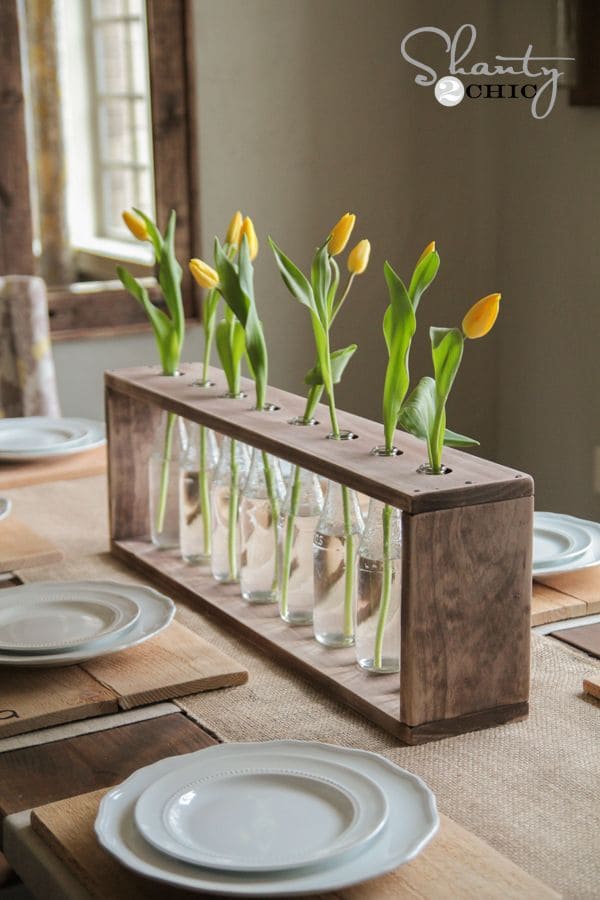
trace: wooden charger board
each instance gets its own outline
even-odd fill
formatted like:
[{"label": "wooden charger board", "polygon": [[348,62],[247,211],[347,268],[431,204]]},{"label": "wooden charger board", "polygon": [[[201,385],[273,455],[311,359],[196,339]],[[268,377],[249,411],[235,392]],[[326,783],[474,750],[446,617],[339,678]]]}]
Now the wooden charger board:
[{"label": "wooden charger board", "polygon": [[[329,896],[342,900],[395,900],[399,897],[428,898],[447,898],[451,892],[452,897],[494,900],[529,897],[554,898],[560,896],[528,874],[501,854],[451,820],[442,815],[440,831],[427,848],[412,862],[384,876]],[[128,871],[102,849],[95,836],[94,825],[99,803],[105,791],[101,790],[52,803],[32,811],[31,824],[33,829],[92,897],[119,900],[162,900],[169,898],[197,897],[200,895],[156,883]]]},{"label": "wooden charger board", "polygon": [[63,557],[63,553],[53,544],[29,528],[13,516],[10,515],[0,523],[0,574],[34,566],[48,565],[60,561]]},{"label": "wooden charger board", "polygon": [[72,666],[56,668],[20,668],[0,667],[0,739],[56,725],[133,708],[213,689],[239,685],[248,681],[248,672],[234,660],[178,622],[174,622],[163,633],[137,647]]},{"label": "wooden charger board", "polygon": [[107,460],[106,445],[91,450],[50,459],[17,463],[5,462],[0,462],[0,490],[15,488],[46,482],[88,477],[105,473],[107,468]]}]

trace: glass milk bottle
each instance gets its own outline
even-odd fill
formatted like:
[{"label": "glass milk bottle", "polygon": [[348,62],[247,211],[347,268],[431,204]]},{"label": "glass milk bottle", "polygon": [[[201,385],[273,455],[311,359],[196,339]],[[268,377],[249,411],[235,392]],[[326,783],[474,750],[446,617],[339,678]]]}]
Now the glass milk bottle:
[{"label": "glass milk bottle", "polygon": [[277,532],[280,506],[284,495],[284,486],[277,460],[265,452],[253,449],[250,468],[242,494],[240,509],[241,552],[240,581],[242,596],[247,602],[256,604],[275,603],[277,599]]},{"label": "glass milk bottle", "polygon": [[152,543],[160,549],[172,549],[179,547],[179,476],[181,459],[187,448],[187,437],[184,420],[173,413],[162,412],[148,465],[149,493],[149,509],[151,536]]},{"label": "glass milk bottle", "polygon": [[223,437],[218,463],[214,472],[211,491],[212,539],[211,570],[214,578],[220,582],[239,582],[240,558],[239,509],[241,492],[248,472],[250,459],[247,445],[235,439]]},{"label": "glass milk bottle", "polygon": [[316,529],[313,541],[314,573],[314,609],[313,626],[315,637],[321,643],[334,648],[354,645],[354,595],[355,557],[363,527],[363,523],[356,493],[350,489],[334,482],[330,482],[324,507]]},{"label": "glass milk bottle", "polygon": [[313,568],[313,541],[315,530],[323,509],[323,495],[319,479],[315,474],[298,466],[294,466],[290,474],[286,496],[281,512],[279,528],[279,609],[281,618],[291,625],[304,625],[312,623],[314,599]]},{"label": "glass milk bottle", "polygon": [[356,653],[358,664],[363,668],[378,675],[398,672],[400,667],[402,556],[402,539],[401,510],[371,498],[366,525],[359,547],[357,561],[356,600]]},{"label": "glass milk bottle", "polygon": [[211,556],[212,532],[210,492],[213,473],[218,461],[218,448],[214,432],[210,428],[189,422],[188,427],[188,447],[182,459],[179,486],[179,528],[181,557],[189,564],[197,564],[208,563]]}]

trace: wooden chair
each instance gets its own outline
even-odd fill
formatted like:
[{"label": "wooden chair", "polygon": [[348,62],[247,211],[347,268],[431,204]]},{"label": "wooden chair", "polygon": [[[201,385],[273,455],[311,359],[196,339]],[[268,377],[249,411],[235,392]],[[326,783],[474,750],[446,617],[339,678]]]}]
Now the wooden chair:
[{"label": "wooden chair", "polygon": [[0,418],[38,415],[59,416],[60,411],[50,339],[46,290],[45,282],[39,277],[13,275],[0,278]]}]

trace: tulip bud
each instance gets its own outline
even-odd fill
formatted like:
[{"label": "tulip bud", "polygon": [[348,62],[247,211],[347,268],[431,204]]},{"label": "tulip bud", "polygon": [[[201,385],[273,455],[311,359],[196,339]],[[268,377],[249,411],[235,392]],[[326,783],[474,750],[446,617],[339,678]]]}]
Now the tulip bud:
[{"label": "tulip bud", "polygon": [[219,285],[219,277],[216,271],[206,263],[199,259],[192,259],[189,263],[189,268],[193,277],[199,286],[208,289],[213,289]]},{"label": "tulip bud", "polygon": [[343,251],[347,244],[353,230],[356,218],[355,214],[345,213],[332,229],[328,244],[328,251],[331,256],[337,255]]},{"label": "tulip bud", "polygon": [[127,210],[122,212],[122,217],[125,224],[129,230],[138,241],[147,241],[149,238],[147,227],[143,219],[134,213]]},{"label": "tulip bud", "polygon": [[472,339],[483,337],[492,329],[498,315],[501,293],[493,293],[481,299],[472,306],[465,316],[462,323],[462,327],[465,337]]},{"label": "tulip bud", "polygon": [[425,257],[436,250],[436,242],[432,240],[425,248],[420,256],[418,260],[415,268],[422,262]]},{"label": "tulip bud", "polygon": [[361,275],[366,269],[369,261],[371,246],[369,240],[363,239],[357,243],[348,256],[347,267],[349,272],[354,275]]},{"label": "tulip bud", "polygon": [[248,242],[250,260],[252,261],[256,258],[259,248],[259,244],[253,223],[250,217],[246,216],[244,219],[241,227],[240,236],[240,242],[245,234]]},{"label": "tulip bud", "polygon": [[225,242],[231,246],[238,247],[240,242],[243,219],[241,211],[236,211],[229,224],[226,235]]}]

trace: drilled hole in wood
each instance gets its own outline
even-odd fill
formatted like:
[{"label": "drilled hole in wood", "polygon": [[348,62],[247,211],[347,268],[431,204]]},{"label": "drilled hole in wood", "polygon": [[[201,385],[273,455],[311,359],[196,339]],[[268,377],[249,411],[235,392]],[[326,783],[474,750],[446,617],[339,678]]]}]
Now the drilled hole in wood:
[{"label": "drilled hole in wood", "polygon": [[358,439],[358,434],[348,430],[342,430],[339,435],[335,435],[331,433],[326,436],[328,440],[342,441],[346,441]]},{"label": "drilled hole in wood", "polygon": [[266,403],[263,408],[259,411],[256,406],[252,408],[253,411],[264,412],[269,412],[267,413],[279,411],[281,407],[275,404],[271,403]]},{"label": "drilled hole in wood", "polygon": [[248,395],[244,392],[242,391],[236,394],[235,394],[228,392],[223,395],[222,394],[223,398],[228,399],[242,399],[246,397]]},{"label": "drilled hole in wood", "polygon": [[297,416],[290,420],[288,420],[288,424],[295,426],[301,426],[306,427],[320,425],[319,421],[313,418],[306,420],[301,416]]}]

